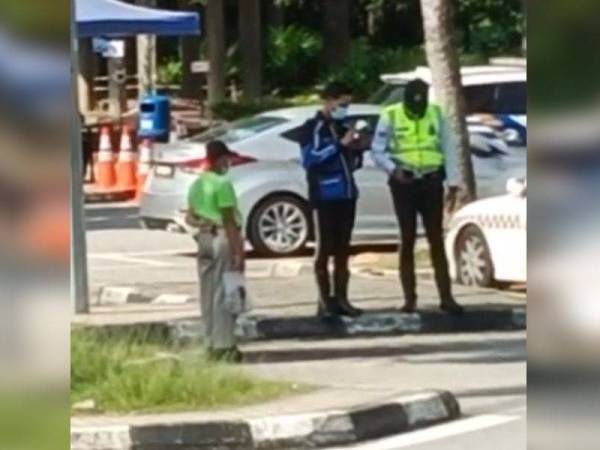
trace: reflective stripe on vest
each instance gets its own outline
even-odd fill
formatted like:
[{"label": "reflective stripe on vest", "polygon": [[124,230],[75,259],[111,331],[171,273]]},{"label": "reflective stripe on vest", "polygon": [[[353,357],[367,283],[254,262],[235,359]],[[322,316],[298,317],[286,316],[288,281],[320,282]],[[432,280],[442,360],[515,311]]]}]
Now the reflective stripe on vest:
[{"label": "reflective stripe on vest", "polygon": [[408,117],[402,104],[398,104],[385,109],[390,124],[393,129],[393,137],[390,143],[390,154],[403,166],[421,172],[438,169],[444,162],[444,156],[441,146],[440,137],[441,113],[439,107],[435,105],[429,105],[423,118],[419,120],[414,120]]}]

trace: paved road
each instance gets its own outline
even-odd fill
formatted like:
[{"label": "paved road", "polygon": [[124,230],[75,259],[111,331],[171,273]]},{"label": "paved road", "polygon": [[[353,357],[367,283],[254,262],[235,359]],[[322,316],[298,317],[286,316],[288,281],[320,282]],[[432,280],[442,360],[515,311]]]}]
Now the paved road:
[{"label": "paved road", "polygon": [[[527,445],[525,437],[527,424],[525,406],[500,411],[493,413],[464,418],[460,420],[419,431],[349,447],[343,449],[364,450],[396,450],[401,449],[424,450],[517,450],[526,449]],[[341,448],[331,448],[327,450],[341,450]]]},{"label": "paved road", "polygon": [[[526,359],[526,336],[524,332],[406,336],[333,340],[264,342],[246,345],[243,352],[254,356],[254,361],[243,368],[265,378],[282,379],[323,387],[326,399],[348,396],[363,399],[393,395],[407,390],[430,389],[448,389],[458,396],[465,417],[457,422],[353,447],[358,450],[412,449],[483,450],[525,449]],[[141,230],[137,226],[136,207],[125,205],[103,205],[88,208],[88,244],[90,256],[90,283],[94,292],[106,285],[133,285],[148,293],[176,292],[196,295],[197,287],[193,241],[187,236]],[[311,259],[307,257],[286,260],[250,259],[250,275],[249,286],[258,308],[284,314],[314,312],[316,292],[310,271],[301,270]],[[396,278],[354,276],[351,285],[351,298],[364,308],[395,307],[402,302],[399,283]],[[507,304],[512,306],[524,304],[523,295],[497,291],[455,287],[457,297],[465,304]],[[185,314],[197,310],[197,303],[170,307],[155,305],[125,305],[123,315],[143,312],[161,315],[174,312]],[[432,280],[420,279],[420,304],[431,306],[438,300]],[[112,315],[114,311],[95,308],[97,314]],[[311,401],[310,408],[327,408]]]}]

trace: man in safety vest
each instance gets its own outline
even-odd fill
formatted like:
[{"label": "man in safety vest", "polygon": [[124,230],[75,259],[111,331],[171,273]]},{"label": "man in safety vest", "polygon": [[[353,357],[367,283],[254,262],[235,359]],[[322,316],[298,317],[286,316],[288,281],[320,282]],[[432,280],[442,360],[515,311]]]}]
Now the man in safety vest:
[{"label": "man in safety vest", "polygon": [[386,107],[381,115],[372,145],[372,156],[376,165],[387,172],[392,197],[401,232],[401,251],[400,264],[401,280],[405,297],[404,312],[413,312],[416,308],[417,300],[414,261],[414,248],[416,236],[417,214],[421,215],[430,247],[430,253],[441,303],[441,309],[452,314],[462,314],[463,308],[453,299],[443,238],[444,179],[448,187],[448,201],[455,202],[458,186],[458,171],[452,135],[439,107],[428,102],[429,85],[417,78],[406,85],[403,102]]}]

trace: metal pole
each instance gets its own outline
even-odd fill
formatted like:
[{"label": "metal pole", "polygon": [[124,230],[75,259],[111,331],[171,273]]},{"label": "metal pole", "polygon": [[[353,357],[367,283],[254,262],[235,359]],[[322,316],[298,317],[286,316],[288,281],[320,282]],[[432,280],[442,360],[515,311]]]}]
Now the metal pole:
[{"label": "metal pole", "polygon": [[87,256],[84,217],[83,194],[82,154],[81,149],[81,127],[78,108],[78,96],[77,83],[79,71],[78,56],[78,41],[75,20],[75,0],[70,0],[71,14],[70,24],[71,46],[71,132],[70,138],[71,142],[70,160],[71,174],[71,302],[75,314],[89,313],[89,295],[87,273]]}]

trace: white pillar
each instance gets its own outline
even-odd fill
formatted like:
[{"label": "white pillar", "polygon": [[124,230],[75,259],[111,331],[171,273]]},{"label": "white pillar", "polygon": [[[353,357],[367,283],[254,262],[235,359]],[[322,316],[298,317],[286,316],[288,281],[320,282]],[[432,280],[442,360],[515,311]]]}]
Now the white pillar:
[{"label": "white pillar", "polygon": [[156,49],[156,36],[152,35],[137,35],[137,65],[138,87],[139,97],[141,98],[147,93],[156,90],[157,74]]},{"label": "white pillar", "polygon": [[[156,35],[137,35],[137,64],[138,88],[139,98],[141,98],[147,93],[156,90],[157,74],[156,43]],[[135,0],[136,5],[151,7],[156,7],[156,0]]]}]

